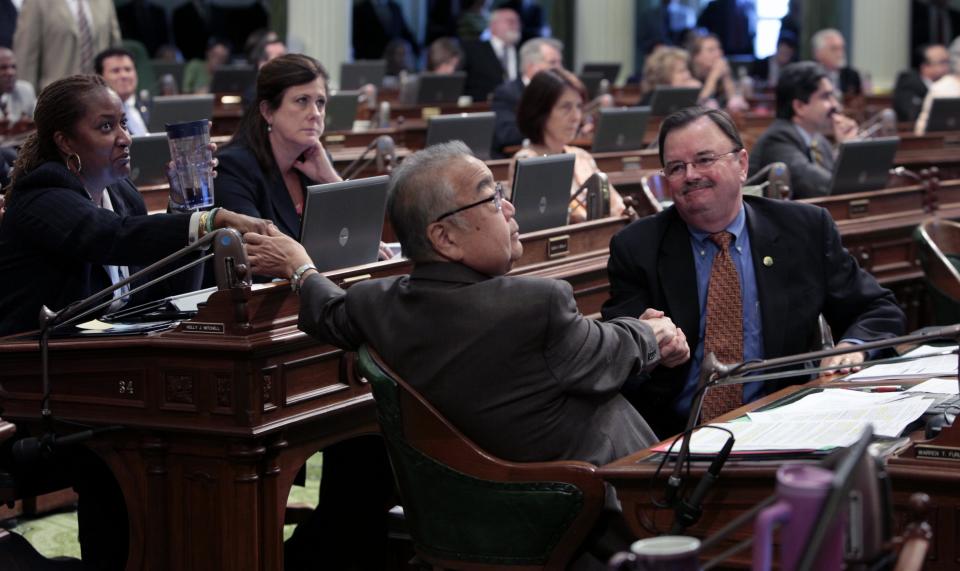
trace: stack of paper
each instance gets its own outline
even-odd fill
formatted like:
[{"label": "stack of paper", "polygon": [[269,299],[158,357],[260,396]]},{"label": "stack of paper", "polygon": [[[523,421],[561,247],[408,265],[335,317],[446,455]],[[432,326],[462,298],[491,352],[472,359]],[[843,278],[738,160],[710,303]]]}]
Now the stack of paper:
[{"label": "stack of paper", "polygon": [[[867,425],[872,425],[876,436],[896,437],[912,422],[921,416],[932,402],[921,393],[874,393],[841,389],[829,389],[807,396],[793,403],[764,412],[748,413],[748,420],[710,425],[730,430],[735,436],[734,452],[778,451],[801,451],[820,450],[851,445],[858,439]],[[707,428],[696,431],[691,440],[690,451],[696,454],[707,454],[719,452],[729,435],[721,430]],[[673,449],[679,450],[679,442]]]},{"label": "stack of paper", "polygon": [[916,357],[916,360],[896,363],[874,365],[847,376],[842,380],[858,382],[866,381],[927,378],[939,376],[956,376],[958,371],[957,345],[949,346],[937,346],[923,345],[903,355],[903,357]]}]

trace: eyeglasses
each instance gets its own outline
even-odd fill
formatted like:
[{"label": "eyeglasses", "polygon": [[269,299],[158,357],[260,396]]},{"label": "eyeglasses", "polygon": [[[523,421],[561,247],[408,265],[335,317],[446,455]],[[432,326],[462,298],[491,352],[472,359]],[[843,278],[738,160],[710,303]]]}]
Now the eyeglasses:
[{"label": "eyeglasses", "polygon": [[474,207],[493,201],[496,208],[497,212],[502,212],[503,191],[502,184],[498,182],[494,186],[495,193],[491,196],[482,199],[475,202],[455,209],[442,214],[435,219],[434,222],[439,222],[445,218],[449,217]]},{"label": "eyeglasses", "polygon": [[743,148],[737,148],[729,152],[717,155],[706,155],[700,156],[689,162],[679,161],[673,161],[668,163],[663,167],[662,172],[667,178],[676,180],[685,176],[688,165],[692,166],[697,172],[704,172],[711,168],[717,161],[726,156],[740,152]]}]

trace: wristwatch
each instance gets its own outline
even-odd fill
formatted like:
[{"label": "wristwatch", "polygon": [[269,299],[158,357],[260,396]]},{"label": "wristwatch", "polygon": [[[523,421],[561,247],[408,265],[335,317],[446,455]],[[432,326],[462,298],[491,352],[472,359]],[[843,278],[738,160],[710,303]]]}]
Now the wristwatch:
[{"label": "wristwatch", "polygon": [[293,291],[296,292],[300,290],[302,277],[308,270],[317,270],[315,265],[308,263],[302,265],[296,269],[290,279],[290,284]]}]

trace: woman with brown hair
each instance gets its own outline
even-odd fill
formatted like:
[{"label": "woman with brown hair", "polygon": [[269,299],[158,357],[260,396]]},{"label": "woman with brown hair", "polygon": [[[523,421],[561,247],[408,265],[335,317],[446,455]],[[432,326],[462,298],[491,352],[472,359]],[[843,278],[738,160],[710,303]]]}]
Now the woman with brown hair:
[{"label": "woman with brown hair", "polygon": [[328,75],[323,66],[314,58],[301,54],[286,54],[268,62],[258,71],[255,99],[245,112],[237,131],[219,154],[217,189],[215,195],[215,204],[249,215],[272,220],[281,231],[298,239],[307,186],[341,180],[320,141],[324,127]]},{"label": "woman with brown hair", "polygon": [[[586,90],[577,77],[565,69],[551,69],[537,73],[524,90],[517,111],[517,123],[520,130],[530,141],[530,147],[522,149],[514,155],[515,159],[571,152],[576,157],[571,192],[570,222],[579,222],[586,219],[585,199],[577,192],[588,178],[599,170],[593,157],[584,149],[569,145],[575,138],[583,120],[583,103],[586,98]],[[611,185],[610,192],[610,216],[620,216],[625,208],[622,198]],[[514,162],[510,170],[511,180],[513,174]]]},{"label": "woman with brown hair", "polygon": [[691,70],[694,77],[703,83],[700,98],[701,102],[714,100],[716,105],[729,111],[746,111],[750,106],[743,97],[737,93],[732,72],[724,53],[718,37],[712,34],[697,36],[693,41],[691,49]]}]

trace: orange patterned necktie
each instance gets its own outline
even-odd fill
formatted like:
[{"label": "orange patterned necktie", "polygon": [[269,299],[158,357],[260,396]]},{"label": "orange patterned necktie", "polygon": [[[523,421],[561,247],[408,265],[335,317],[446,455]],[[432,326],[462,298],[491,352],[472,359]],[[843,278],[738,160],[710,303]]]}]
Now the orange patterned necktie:
[{"label": "orange patterned necktie", "polygon": [[819,144],[817,138],[812,138],[810,145],[810,150],[812,158],[814,162],[817,166],[824,166],[823,156],[822,151]]},{"label": "orange patterned necktie", "polygon": [[[731,233],[725,231],[710,235],[710,239],[717,244],[719,250],[714,259],[708,285],[704,347],[704,356],[713,351],[720,362],[727,364],[740,362],[743,358],[743,320],[741,289],[738,274],[729,251],[729,247],[733,237]],[[704,397],[702,411],[702,421],[708,421],[742,405],[742,385],[729,385],[709,388]]]}]

